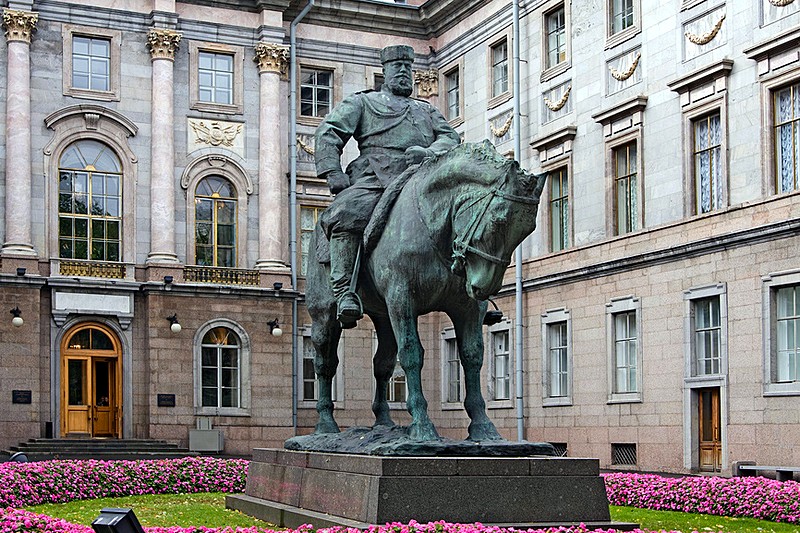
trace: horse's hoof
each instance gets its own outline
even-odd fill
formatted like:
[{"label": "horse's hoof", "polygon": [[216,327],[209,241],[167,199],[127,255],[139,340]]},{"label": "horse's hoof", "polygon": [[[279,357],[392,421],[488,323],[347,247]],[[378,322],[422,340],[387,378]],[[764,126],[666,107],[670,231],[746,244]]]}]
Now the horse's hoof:
[{"label": "horse's hoof", "polygon": [[504,440],[497,430],[493,423],[489,422],[488,423],[476,424],[470,424],[468,431],[468,440],[475,441],[495,441]]},{"label": "horse's hoof", "polygon": [[412,440],[421,441],[429,441],[440,440],[440,437],[432,422],[428,422],[423,424],[413,422],[409,429],[409,436]]},{"label": "horse's hoof", "polygon": [[326,422],[320,421],[316,424],[314,434],[324,434],[339,433],[340,429],[335,421],[328,421]]}]

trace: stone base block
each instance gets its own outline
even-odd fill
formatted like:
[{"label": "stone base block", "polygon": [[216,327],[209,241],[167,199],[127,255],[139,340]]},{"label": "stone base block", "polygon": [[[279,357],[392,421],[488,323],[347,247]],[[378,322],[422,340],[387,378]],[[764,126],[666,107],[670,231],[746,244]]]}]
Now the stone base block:
[{"label": "stone base block", "polygon": [[293,527],[309,522],[318,528],[329,524],[363,528],[375,524],[438,521],[492,524],[520,527],[543,527],[583,523],[611,527],[607,498],[597,459],[521,457],[513,458],[479,457],[392,457],[353,455],[271,449],[255,449],[249,469],[245,496],[229,496],[226,505],[280,526]]}]

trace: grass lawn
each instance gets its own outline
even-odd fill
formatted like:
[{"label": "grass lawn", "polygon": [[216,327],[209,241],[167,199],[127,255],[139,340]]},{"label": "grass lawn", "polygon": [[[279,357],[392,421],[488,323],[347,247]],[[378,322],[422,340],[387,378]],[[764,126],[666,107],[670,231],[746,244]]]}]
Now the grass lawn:
[{"label": "grass lawn", "polygon": [[725,517],[712,515],[695,514],[672,511],[657,511],[630,507],[610,506],[612,520],[639,523],[642,529],[655,531],[664,530],[674,530],[686,533],[707,531],[712,532],[723,531],[727,533],[800,533],[800,525],[773,522],[748,518]]},{"label": "grass lawn", "polygon": [[[131,507],[144,527],[192,526],[221,527],[228,526],[273,528],[270,524],[260,521],[236,511],[224,509],[225,493],[201,493],[196,494],[130,496],[125,497],[75,501],[64,504],[47,504],[30,507],[30,511],[64,519],[72,523],[88,525],[96,518],[103,507]],[[686,533],[707,531],[712,532],[723,531],[729,533],[800,533],[800,525],[785,524],[746,518],[735,518],[667,511],[655,511],[628,507],[610,506],[612,520],[639,523],[643,529],[655,531],[664,530],[674,530]]]},{"label": "grass lawn", "polygon": [[29,511],[63,519],[75,524],[89,525],[99,515],[102,508],[109,507],[132,508],[143,527],[165,527],[176,526],[183,527],[202,526],[215,528],[228,526],[237,527],[250,527],[255,526],[267,528],[275,527],[237,511],[225,509],[225,493],[199,493],[192,494],[145,495],[87,500],[78,500],[63,504],[43,504],[27,508]]}]

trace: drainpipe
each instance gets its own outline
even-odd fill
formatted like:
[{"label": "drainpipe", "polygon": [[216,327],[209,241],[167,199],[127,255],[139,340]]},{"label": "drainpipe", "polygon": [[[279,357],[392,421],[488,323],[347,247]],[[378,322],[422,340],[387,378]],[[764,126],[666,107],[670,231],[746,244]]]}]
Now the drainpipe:
[{"label": "drainpipe", "polygon": [[[314,5],[314,0],[308,0],[307,6],[294,18],[290,25],[290,87],[289,110],[290,131],[289,138],[290,172],[290,204],[289,208],[290,228],[290,259],[291,283],[293,290],[297,293],[297,197],[296,193],[297,179],[297,140],[297,71],[296,48],[296,27]],[[298,392],[297,382],[298,378],[298,295],[292,300],[292,419],[293,433],[297,436]]]},{"label": "drainpipe", "polygon": [[[517,441],[524,441],[523,368],[523,303],[522,280],[522,244],[515,251],[515,373],[515,396],[517,427]],[[518,161],[522,159],[521,149],[520,74],[520,21],[519,0],[512,0],[512,59],[513,99],[513,132],[514,154]]]}]

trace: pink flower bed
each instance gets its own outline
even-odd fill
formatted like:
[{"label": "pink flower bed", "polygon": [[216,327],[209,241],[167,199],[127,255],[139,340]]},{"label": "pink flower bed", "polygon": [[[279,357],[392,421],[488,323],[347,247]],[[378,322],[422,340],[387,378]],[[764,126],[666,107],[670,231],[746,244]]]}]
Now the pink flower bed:
[{"label": "pink flower bed", "polygon": [[[64,503],[72,500],[145,494],[216,492],[243,492],[249,462],[242,460],[227,460],[208,458],[186,458],[171,460],[141,461],[51,461],[21,464],[17,463],[0,463],[0,533],[94,533],[90,526],[72,524],[61,519],[26,511],[20,508],[45,503]],[[604,475],[610,504],[644,508],[754,518],[793,523],[800,523],[800,484],[792,482],[777,482],[761,478],[726,478],[704,477],[667,478],[654,475],[618,473]],[[370,528],[366,533],[513,533],[514,530],[478,524],[456,524],[441,522],[422,524],[411,522]],[[147,533],[275,533],[264,528],[147,527]],[[528,533],[614,533],[614,530],[590,529],[582,525],[569,528],[552,528],[544,530],[528,530]],[[315,530],[310,524],[284,533],[357,533],[354,529],[334,528]],[[648,533],[636,529],[633,533]]]},{"label": "pink flower bed", "polygon": [[747,517],[778,522],[800,523],[800,483],[792,481],[780,482],[760,477],[740,477],[732,478],[710,477],[693,477],[667,478],[656,475],[622,473],[604,474],[607,495],[611,505],[627,506],[657,510],[666,510],[734,517]]}]

